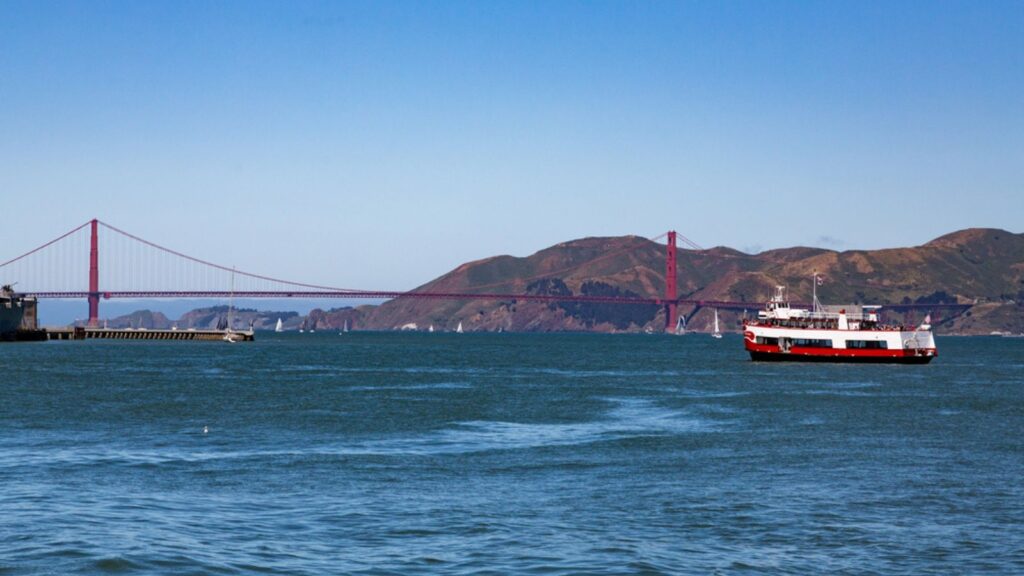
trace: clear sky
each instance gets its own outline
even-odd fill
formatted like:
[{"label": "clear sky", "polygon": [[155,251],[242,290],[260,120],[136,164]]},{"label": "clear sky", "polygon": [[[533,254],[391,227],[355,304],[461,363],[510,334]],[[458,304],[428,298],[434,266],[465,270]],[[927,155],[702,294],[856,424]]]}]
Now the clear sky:
[{"label": "clear sky", "polygon": [[727,245],[750,251],[800,244],[845,249],[915,245],[965,226],[1024,229],[1024,2],[322,2],[2,2],[0,6],[0,200],[4,206],[3,257],[21,252],[93,217],[189,254],[256,272],[334,286],[374,289],[409,289],[469,260],[500,254],[526,255],[554,243],[585,236],[634,234],[651,237],[673,228],[704,246]]}]

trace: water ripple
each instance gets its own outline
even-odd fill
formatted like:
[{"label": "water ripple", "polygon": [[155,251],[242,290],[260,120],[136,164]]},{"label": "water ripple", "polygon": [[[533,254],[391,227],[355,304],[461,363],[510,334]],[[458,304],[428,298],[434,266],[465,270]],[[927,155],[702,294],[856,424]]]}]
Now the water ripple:
[{"label": "water ripple", "polygon": [[0,574],[566,574],[1012,574],[1024,571],[1024,489],[1019,481],[1024,474],[1024,379],[1006,343],[942,340],[943,356],[925,369],[872,366],[781,366],[750,363],[739,349],[694,338],[551,335],[426,338],[422,335],[352,333],[351,337],[267,335],[244,347],[97,342],[0,347],[5,370],[0,405]]}]

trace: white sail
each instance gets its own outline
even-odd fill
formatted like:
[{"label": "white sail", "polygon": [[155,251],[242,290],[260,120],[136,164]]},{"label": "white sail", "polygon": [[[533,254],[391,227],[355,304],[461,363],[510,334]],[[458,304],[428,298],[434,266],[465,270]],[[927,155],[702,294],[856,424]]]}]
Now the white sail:
[{"label": "white sail", "polygon": [[433,324],[430,324],[428,330],[428,332],[432,333],[434,332],[434,328]]},{"label": "white sail", "polygon": [[719,321],[718,317],[717,308],[714,308],[714,330],[712,334],[712,338],[721,338],[722,336],[719,327]]},{"label": "white sail", "polygon": [[457,333],[463,333],[464,331],[462,322],[460,321],[457,327],[456,332]]},{"label": "white sail", "polygon": [[282,319],[278,317],[277,322],[275,328],[275,332],[282,332],[283,330],[283,326]]},{"label": "white sail", "polygon": [[678,317],[677,322],[675,329],[675,333],[678,335],[684,335],[686,331],[686,326],[685,315],[680,314]]},{"label": "white sail", "polygon": [[349,332],[349,324],[347,318],[344,322],[342,331],[345,333]]}]

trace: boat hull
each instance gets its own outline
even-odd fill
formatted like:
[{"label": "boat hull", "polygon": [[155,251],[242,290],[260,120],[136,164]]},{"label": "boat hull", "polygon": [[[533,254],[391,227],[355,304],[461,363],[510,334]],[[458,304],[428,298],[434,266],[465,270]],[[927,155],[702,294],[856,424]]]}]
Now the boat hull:
[{"label": "boat hull", "polygon": [[777,352],[761,352],[749,350],[751,360],[766,362],[817,362],[840,363],[897,364],[928,364],[936,355],[901,355],[869,356],[830,354],[821,354],[794,352],[787,353]]},{"label": "boat hull", "polygon": [[21,326],[24,314],[23,301],[19,298],[12,298],[0,298],[0,334],[14,334]]}]

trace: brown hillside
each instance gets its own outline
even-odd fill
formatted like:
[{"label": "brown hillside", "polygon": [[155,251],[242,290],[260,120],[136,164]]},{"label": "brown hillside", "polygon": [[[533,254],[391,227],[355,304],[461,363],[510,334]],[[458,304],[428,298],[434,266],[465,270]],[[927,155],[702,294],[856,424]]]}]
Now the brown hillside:
[{"label": "brown hillside", "polygon": [[[752,310],[759,308],[776,284],[787,285],[794,300],[809,301],[811,296],[811,275],[815,270],[826,278],[818,296],[828,303],[991,302],[984,317],[997,318],[1001,330],[1024,331],[1017,301],[1024,301],[1024,235],[993,229],[969,229],[949,234],[917,247],[870,251],[854,250],[841,252],[805,247],[773,250],[751,255],[723,247],[701,250],[678,250],[677,261],[679,295],[688,299],[750,301]],[[664,246],[636,236],[584,238],[559,244],[525,257],[499,256],[467,263],[415,290],[443,292],[598,294],[660,298],[664,289]],[[411,323],[451,330],[461,321],[467,330],[519,330],[542,331],[571,330],[618,331],[661,330],[664,320],[660,307],[648,305],[609,305],[481,300],[428,300],[396,299],[366,312],[359,325],[374,329],[392,329]],[[692,327],[699,328],[710,322],[711,311],[684,310]],[[964,331],[979,332],[989,328],[983,317],[971,323],[947,323],[947,327],[965,326]],[[722,313],[726,328],[736,325],[737,317]]]}]

